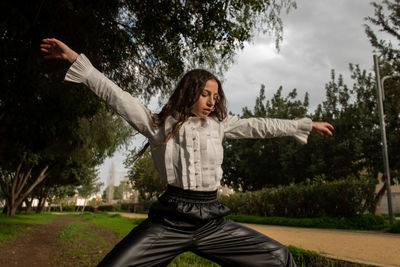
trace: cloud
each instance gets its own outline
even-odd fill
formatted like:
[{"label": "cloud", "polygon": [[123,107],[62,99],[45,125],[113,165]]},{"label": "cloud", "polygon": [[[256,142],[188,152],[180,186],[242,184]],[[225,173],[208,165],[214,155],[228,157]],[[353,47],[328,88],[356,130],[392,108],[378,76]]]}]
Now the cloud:
[{"label": "cloud", "polygon": [[273,39],[268,36],[259,36],[255,38],[252,44],[246,44],[244,50],[239,53],[236,64],[226,73],[224,86],[227,90],[229,109],[235,113],[240,113],[243,106],[253,107],[261,84],[265,84],[267,88],[267,98],[271,97],[281,84],[285,94],[294,88],[298,89],[301,98],[306,92],[310,92],[310,104],[312,109],[324,100],[325,92],[324,86],[330,79],[331,69],[335,69],[338,74],[343,73],[346,82],[350,82],[350,74],[348,68],[349,63],[359,64],[363,68],[369,69],[372,65],[372,49],[364,32],[364,17],[373,15],[373,7],[365,0],[340,1],[314,0],[298,1],[298,9],[283,17],[284,25],[284,36],[279,55],[274,46]]}]

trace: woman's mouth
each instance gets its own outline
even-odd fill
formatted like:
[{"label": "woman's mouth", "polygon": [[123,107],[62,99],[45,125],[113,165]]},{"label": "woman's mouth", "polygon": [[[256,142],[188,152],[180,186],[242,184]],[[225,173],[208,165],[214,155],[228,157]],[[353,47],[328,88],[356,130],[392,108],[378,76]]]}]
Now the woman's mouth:
[{"label": "woman's mouth", "polygon": [[203,114],[207,115],[211,113],[211,109],[203,109]]}]

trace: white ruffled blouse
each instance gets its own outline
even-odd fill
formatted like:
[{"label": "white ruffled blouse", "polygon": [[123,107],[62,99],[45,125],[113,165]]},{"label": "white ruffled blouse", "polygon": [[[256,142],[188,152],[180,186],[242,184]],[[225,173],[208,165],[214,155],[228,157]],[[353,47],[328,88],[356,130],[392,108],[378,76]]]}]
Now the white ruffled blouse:
[{"label": "white ruffled blouse", "polygon": [[[302,143],[307,143],[307,139],[312,127],[312,121],[308,118],[296,120],[287,120],[264,118],[250,118],[242,119],[237,116],[228,115],[226,119],[222,122],[210,117],[204,118],[192,117],[184,123],[175,137],[170,139],[166,144],[151,152],[155,167],[165,182],[171,185],[185,189],[201,191],[207,191],[216,190],[220,184],[222,173],[223,150],[222,143],[223,138],[265,138],[285,136],[292,136]],[[93,67],[85,55],[81,54],[71,66],[66,75],[64,80],[79,83],[83,83],[117,112],[136,130],[147,137],[151,146],[158,145],[171,130],[176,121],[171,115],[162,127],[155,127],[152,122],[152,112],[129,93],[124,91]]]}]

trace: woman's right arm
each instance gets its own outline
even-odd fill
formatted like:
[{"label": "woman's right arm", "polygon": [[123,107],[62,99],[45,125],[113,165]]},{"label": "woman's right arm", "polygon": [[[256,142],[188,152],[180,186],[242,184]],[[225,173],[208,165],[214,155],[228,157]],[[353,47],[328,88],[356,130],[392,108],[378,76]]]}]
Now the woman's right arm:
[{"label": "woman's right arm", "polygon": [[95,68],[92,65],[85,55],[79,55],[62,42],[56,39],[44,39],[41,45],[41,51],[48,54],[44,57],[47,59],[60,59],[67,60],[72,63],[64,79],[71,82],[83,83],[115,110],[119,114],[138,131],[147,137],[150,138],[155,135],[156,130],[153,124],[151,112],[135,98],[130,95],[129,93],[124,91],[106,77]]}]

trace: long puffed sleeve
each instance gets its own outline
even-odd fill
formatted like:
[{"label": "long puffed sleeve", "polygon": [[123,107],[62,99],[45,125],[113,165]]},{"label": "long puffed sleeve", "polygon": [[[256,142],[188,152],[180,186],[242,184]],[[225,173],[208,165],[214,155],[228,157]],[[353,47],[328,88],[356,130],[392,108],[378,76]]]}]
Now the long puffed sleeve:
[{"label": "long puffed sleeve", "polygon": [[242,119],[237,116],[229,116],[223,121],[224,136],[227,138],[237,139],[242,138],[267,138],[285,136],[292,136],[301,143],[306,144],[307,142],[308,136],[312,128],[312,123],[311,119],[307,118],[296,120],[271,119],[269,118],[248,118]]},{"label": "long puffed sleeve", "polygon": [[89,60],[84,54],[80,54],[76,60],[71,66],[67,72],[65,78],[66,81],[85,84],[89,88],[98,96],[109,105],[130,124],[138,131],[147,137],[150,138],[155,135],[156,129],[153,124],[151,111],[130,94],[124,91],[95,68],[94,68]]}]

